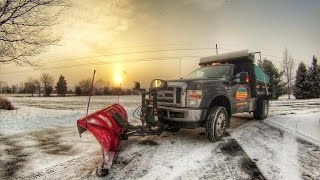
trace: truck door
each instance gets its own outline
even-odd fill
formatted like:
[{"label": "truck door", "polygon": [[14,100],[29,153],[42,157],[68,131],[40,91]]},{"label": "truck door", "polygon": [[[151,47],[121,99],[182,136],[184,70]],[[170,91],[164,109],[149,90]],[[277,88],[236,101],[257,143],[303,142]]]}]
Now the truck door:
[{"label": "truck door", "polygon": [[[242,68],[241,66],[235,66],[234,71],[234,76],[237,77],[232,83],[231,92],[232,98],[234,99],[233,104],[236,112],[244,112],[249,111],[250,103],[251,91],[249,83],[250,79],[249,73],[246,70],[246,68]],[[248,73],[248,75],[246,81],[242,82],[240,82],[240,72],[244,72]]]}]

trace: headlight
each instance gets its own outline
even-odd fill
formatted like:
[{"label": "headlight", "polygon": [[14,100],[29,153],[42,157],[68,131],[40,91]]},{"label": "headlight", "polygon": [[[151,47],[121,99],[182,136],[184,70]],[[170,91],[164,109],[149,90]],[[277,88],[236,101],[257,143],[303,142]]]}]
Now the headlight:
[{"label": "headlight", "polygon": [[199,107],[202,99],[202,90],[187,90],[187,107]]},{"label": "headlight", "polygon": [[150,87],[150,89],[155,90],[159,90],[167,87],[167,82],[163,80],[159,79],[155,79],[151,82]]}]

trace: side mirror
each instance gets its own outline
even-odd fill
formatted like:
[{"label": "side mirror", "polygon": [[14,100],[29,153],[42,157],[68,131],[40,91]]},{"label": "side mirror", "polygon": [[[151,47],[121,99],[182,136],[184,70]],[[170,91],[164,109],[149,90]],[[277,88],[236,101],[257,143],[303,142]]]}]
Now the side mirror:
[{"label": "side mirror", "polygon": [[133,86],[133,90],[140,90],[141,88],[140,87],[140,83],[138,82],[134,82]]},{"label": "side mirror", "polygon": [[150,90],[158,90],[163,89],[167,87],[167,81],[159,79],[156,79],[152,80],[152,81],[150,85]]},{"label": "side mirror", "polygon": [[240,72],[240,83],[248,83],[249,81],[249,79],[248,72]]}]

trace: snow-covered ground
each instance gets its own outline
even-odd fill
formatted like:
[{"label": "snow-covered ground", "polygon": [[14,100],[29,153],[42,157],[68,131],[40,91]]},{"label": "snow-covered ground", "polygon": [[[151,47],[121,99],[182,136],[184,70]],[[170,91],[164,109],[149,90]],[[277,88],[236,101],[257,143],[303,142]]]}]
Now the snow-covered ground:
[{"label": "snow-covered ground", "polygon": [[[203,129],[189,130],[182,130],[176,133],[165,132],[159,136],[137,137],[132,137],[128,141],[124,141],[121,149],[109,175],[104,179],[320,179],[320,99],[306,100],[282,100],[270,102],[270,110],[269,117],[263,121],[254,120],[248,113],[237,114],[233,117],[231,127],[227,136],[221,142],[211,143],[206,139]],[[77,119],[85,115],[87,97],[55,97],[49,98],[39,97],[8,97],[18,109],[13,111],[0,110],[0,179],[100,179],[94,173],[99,166],[101,153],[99,145],[91,134],[85,132],[80,139],[75,124]],[[101,96],[91,98],[90,112],[112,104],[118,102],[118,97]],[[138,123],[131,115],[136,106],[140,104],[140,96],[126,96],[120,98],[120,102],[128,111],[131,122]]]},{"label": "snow-covered ground", "polygon": [[[0,120],[1,126],[0,133],[5,134],[9,134],[29,131],[38,130],[44,128],[48,128],[61,125],[62,126],[74,125],[77,119],[85,116],[86,112],[88,97],[80,97],[75,96],[71,97],[8,97],[13,104],[18,109],[11,111],[0,110]],[[120,98],[116,96],[93,96],[91,99],[89,113],[118,102],[123,105],[126,109],[130,119],[134,120],[132,117],[132,113],[141,101],[139,96],[121,96]]]}]

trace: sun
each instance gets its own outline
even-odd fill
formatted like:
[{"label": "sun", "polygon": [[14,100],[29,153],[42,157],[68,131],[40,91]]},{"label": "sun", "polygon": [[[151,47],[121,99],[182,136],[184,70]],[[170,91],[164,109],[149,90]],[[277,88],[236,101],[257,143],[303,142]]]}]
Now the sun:
[{"label": "sun", "polygon": [[120,84],[121,84],[122,80],[122,76],[119,74],[117,74],[116,76],[115,74],[114,81],[117,85]]}]

